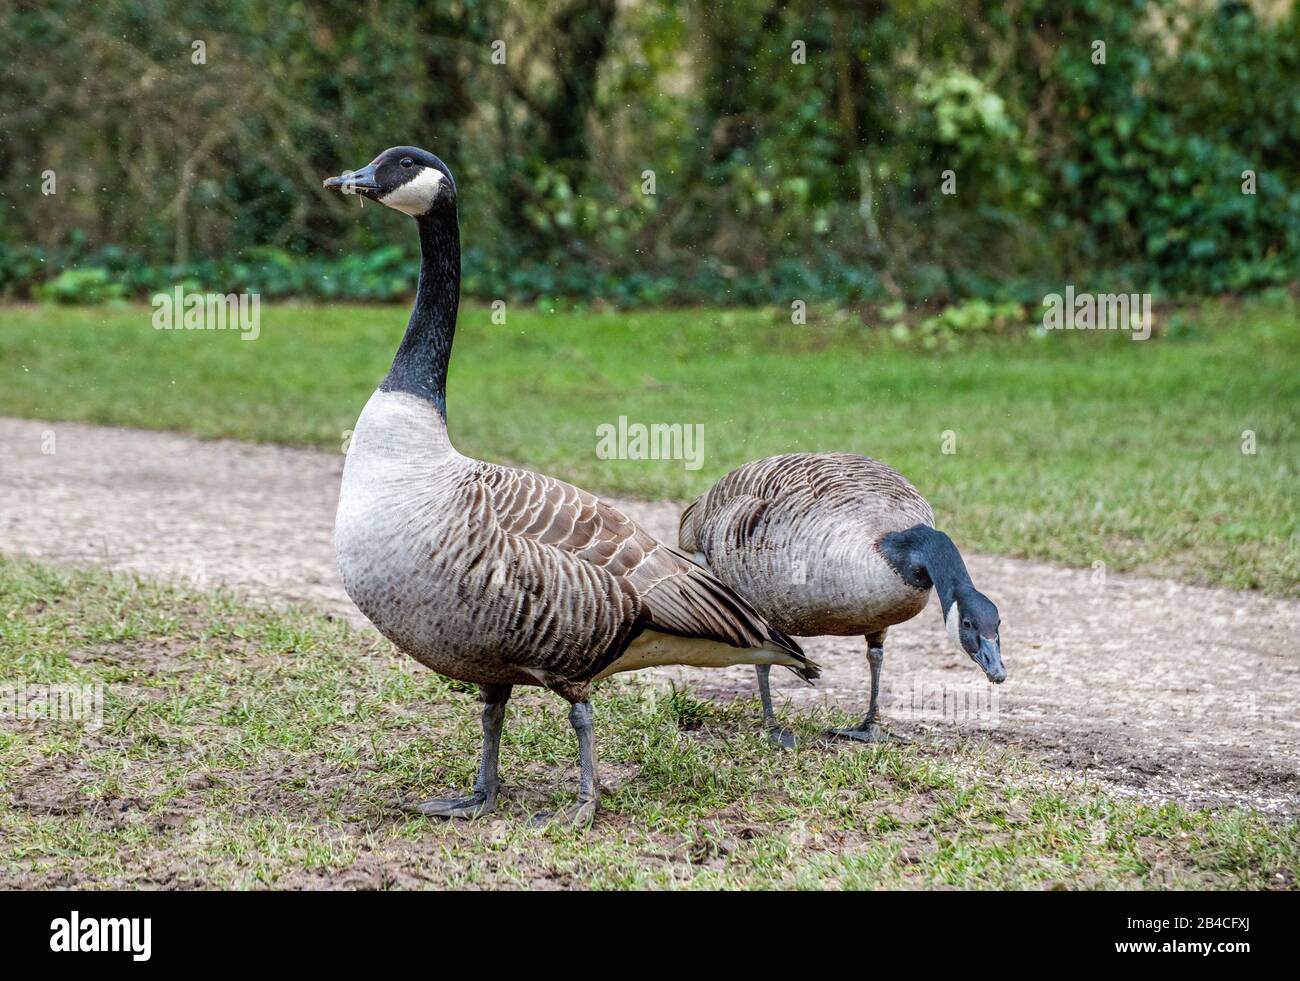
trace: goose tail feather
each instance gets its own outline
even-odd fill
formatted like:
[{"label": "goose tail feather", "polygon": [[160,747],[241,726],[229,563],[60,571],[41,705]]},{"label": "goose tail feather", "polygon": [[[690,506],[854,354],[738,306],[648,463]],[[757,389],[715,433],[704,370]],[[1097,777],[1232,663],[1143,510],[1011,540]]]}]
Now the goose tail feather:
[{"label": "goose tail feather", "polygon": [[817,663],[808,658],[798,643],[782,631],[769,626],[769,640],[765,647],[793,659],[794,663],[786,661],[779,662],[810,685],[821,673],[821,668]]},{"label": "goose tail feather", "polygon": [[701,548],[697,517],[700,513],[699,506],[704,499],[702,495],[686,506],[679,519],[678,536],[678,544],[680,548],[689,553],[698,553]]},{"label": "goose tail feather", "polygon": [[734,648],[760,649],[777,656],[769,662],[765,659],[750,663],[774,663],[787,667],[808,683],[820,675],[820,667],[809,660],[797,642],[787,634],[768,623],[750,603],[707,570],[691,561],[690,557],[675,549],[666,549],[675,564],[674,574],[662,580],[644,593],[645,624],[650,628],[683,636],[696,636],[722,642]]}]

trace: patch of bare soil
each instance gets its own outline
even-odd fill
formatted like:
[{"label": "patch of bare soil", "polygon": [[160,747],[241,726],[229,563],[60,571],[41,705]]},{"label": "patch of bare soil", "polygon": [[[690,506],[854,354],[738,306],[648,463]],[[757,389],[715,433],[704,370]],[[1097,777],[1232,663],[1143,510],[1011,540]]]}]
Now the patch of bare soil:
[{"label": "patch of bare soil", "polygon": [[[894,731],[941,747],[956,738],[985,735],[991,744],[1018,748],[1052,766],[1151,800],[1173,799],[1194,806],[1248,806],[1279,814],[1295,814],[1300,781],[1300,715],[1293,710],[1300,692],[1300,602],[1115,573],[1096,583],[1092,572],[998,557],[971,556],[968,563],[976,583],[1000,605],[1008,682],[996,690],[947,644],[936,605],[889,633],[884,679],[887,722]],[[335,573],[331,537],[342,457],[315,451],[196,439],[192,436],[0,418],[0,551],[58,562],[84,563],[238,589],[255,597],[304,602],[360,622]],[[851,638],[815,638],[805,645],[825,671],[817,689],[774,675],[777,696],[798,711],[834,705],[855,713],[865,708],[868,677],[863,641]],[[688,681],[699,695],[727,698],[752,694],[752,673],[740,668],[719,672],[663,671],[662,678]],[[675,542],[677,502],[614,501],[657,536]],[[45,432],[55,432],[57,453],[43,454]],[[31,806],[58,809],[62,803],[32,799]]]}]

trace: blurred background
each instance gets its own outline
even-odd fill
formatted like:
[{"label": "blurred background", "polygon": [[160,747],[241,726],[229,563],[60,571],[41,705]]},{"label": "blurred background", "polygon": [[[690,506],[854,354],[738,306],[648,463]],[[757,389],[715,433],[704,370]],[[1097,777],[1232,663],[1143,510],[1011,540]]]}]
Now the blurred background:
[{"label": "blurred background", "polygon": [[[85,302],[145,295],[177,284],[279,296],[396,300],[414,287],[415,251],[379,215],[322,192],[320,178],[364,163],[389,144],[417,143],[444,157],[459,180],[468,296],[603,301],[616,306],[902,301],[943,304],[967,298],[1035,302],[1067,281],[1179,295],[1245,291],[1294,280],[1300,259],[1300,17],[1288,0],[1061,0],[866,2],[794,0],[432,0],[44,2],[18,0],[0,12],[0,195],[0,297]],[[57,174],[58,194],[39,193],[47,169]],[[1253,172],[1256,194],[1243,193],[1244,171]]]}]

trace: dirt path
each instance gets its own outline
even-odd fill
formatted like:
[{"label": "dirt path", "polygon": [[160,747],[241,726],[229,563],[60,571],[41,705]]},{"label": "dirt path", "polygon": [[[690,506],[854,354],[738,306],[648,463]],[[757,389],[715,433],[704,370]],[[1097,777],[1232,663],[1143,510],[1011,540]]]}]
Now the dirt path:
[{"label": "dirt path", "polygon": [[[974,580],[1002,609],[1004,654],[1010,681],[996,690],[948,647],[935,607],[890,632],[885,671],[887,719],[894,730],[936,744],[971,735],[1021,749],[1055,767],[1087,774],[1122,792],[1198,805],[1240,804],[1284,814],[1300,811],[1300,602],[1112,573],[1101,585],[1090,572],[1010,559],[975,556],[968,561]],[[315,451],[205,441],[182,435],[0,418],[0,552],[231,586],[260,597],[306,602],[359,621],[334,572],[331,532],[342,457]],[[862,641],[830,637],[805,644],[826,671],[815,691],[783,676],[777,694],[802,709],[833,702],[857,713],[864,707],[867,675]],[[699,694],[720,697],[752,694],[752,673],[739,669],[682,674]],[[678,507],[674,502],[617,501],[653,533],[674,542]]]}]

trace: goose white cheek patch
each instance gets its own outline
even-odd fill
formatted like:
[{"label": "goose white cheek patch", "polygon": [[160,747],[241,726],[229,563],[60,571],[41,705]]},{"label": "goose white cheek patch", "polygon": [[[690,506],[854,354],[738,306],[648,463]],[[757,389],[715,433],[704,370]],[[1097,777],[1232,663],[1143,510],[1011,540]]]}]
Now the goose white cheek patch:
[{"label": "goose white cheek patch", "polygon": [[968,656],[961,643],[959,628],[960,618],[957,601],[954,601],[950,607],[945,618],[945,625],[951,641],[956,651],[960,654]]},{"label": "goose white cheek patch", "polygon": [[419,216],[428,211],[439,191],[443,178],[441,172],[426,166],[413,179],[378,199],[384,205],[412,216]]}]

